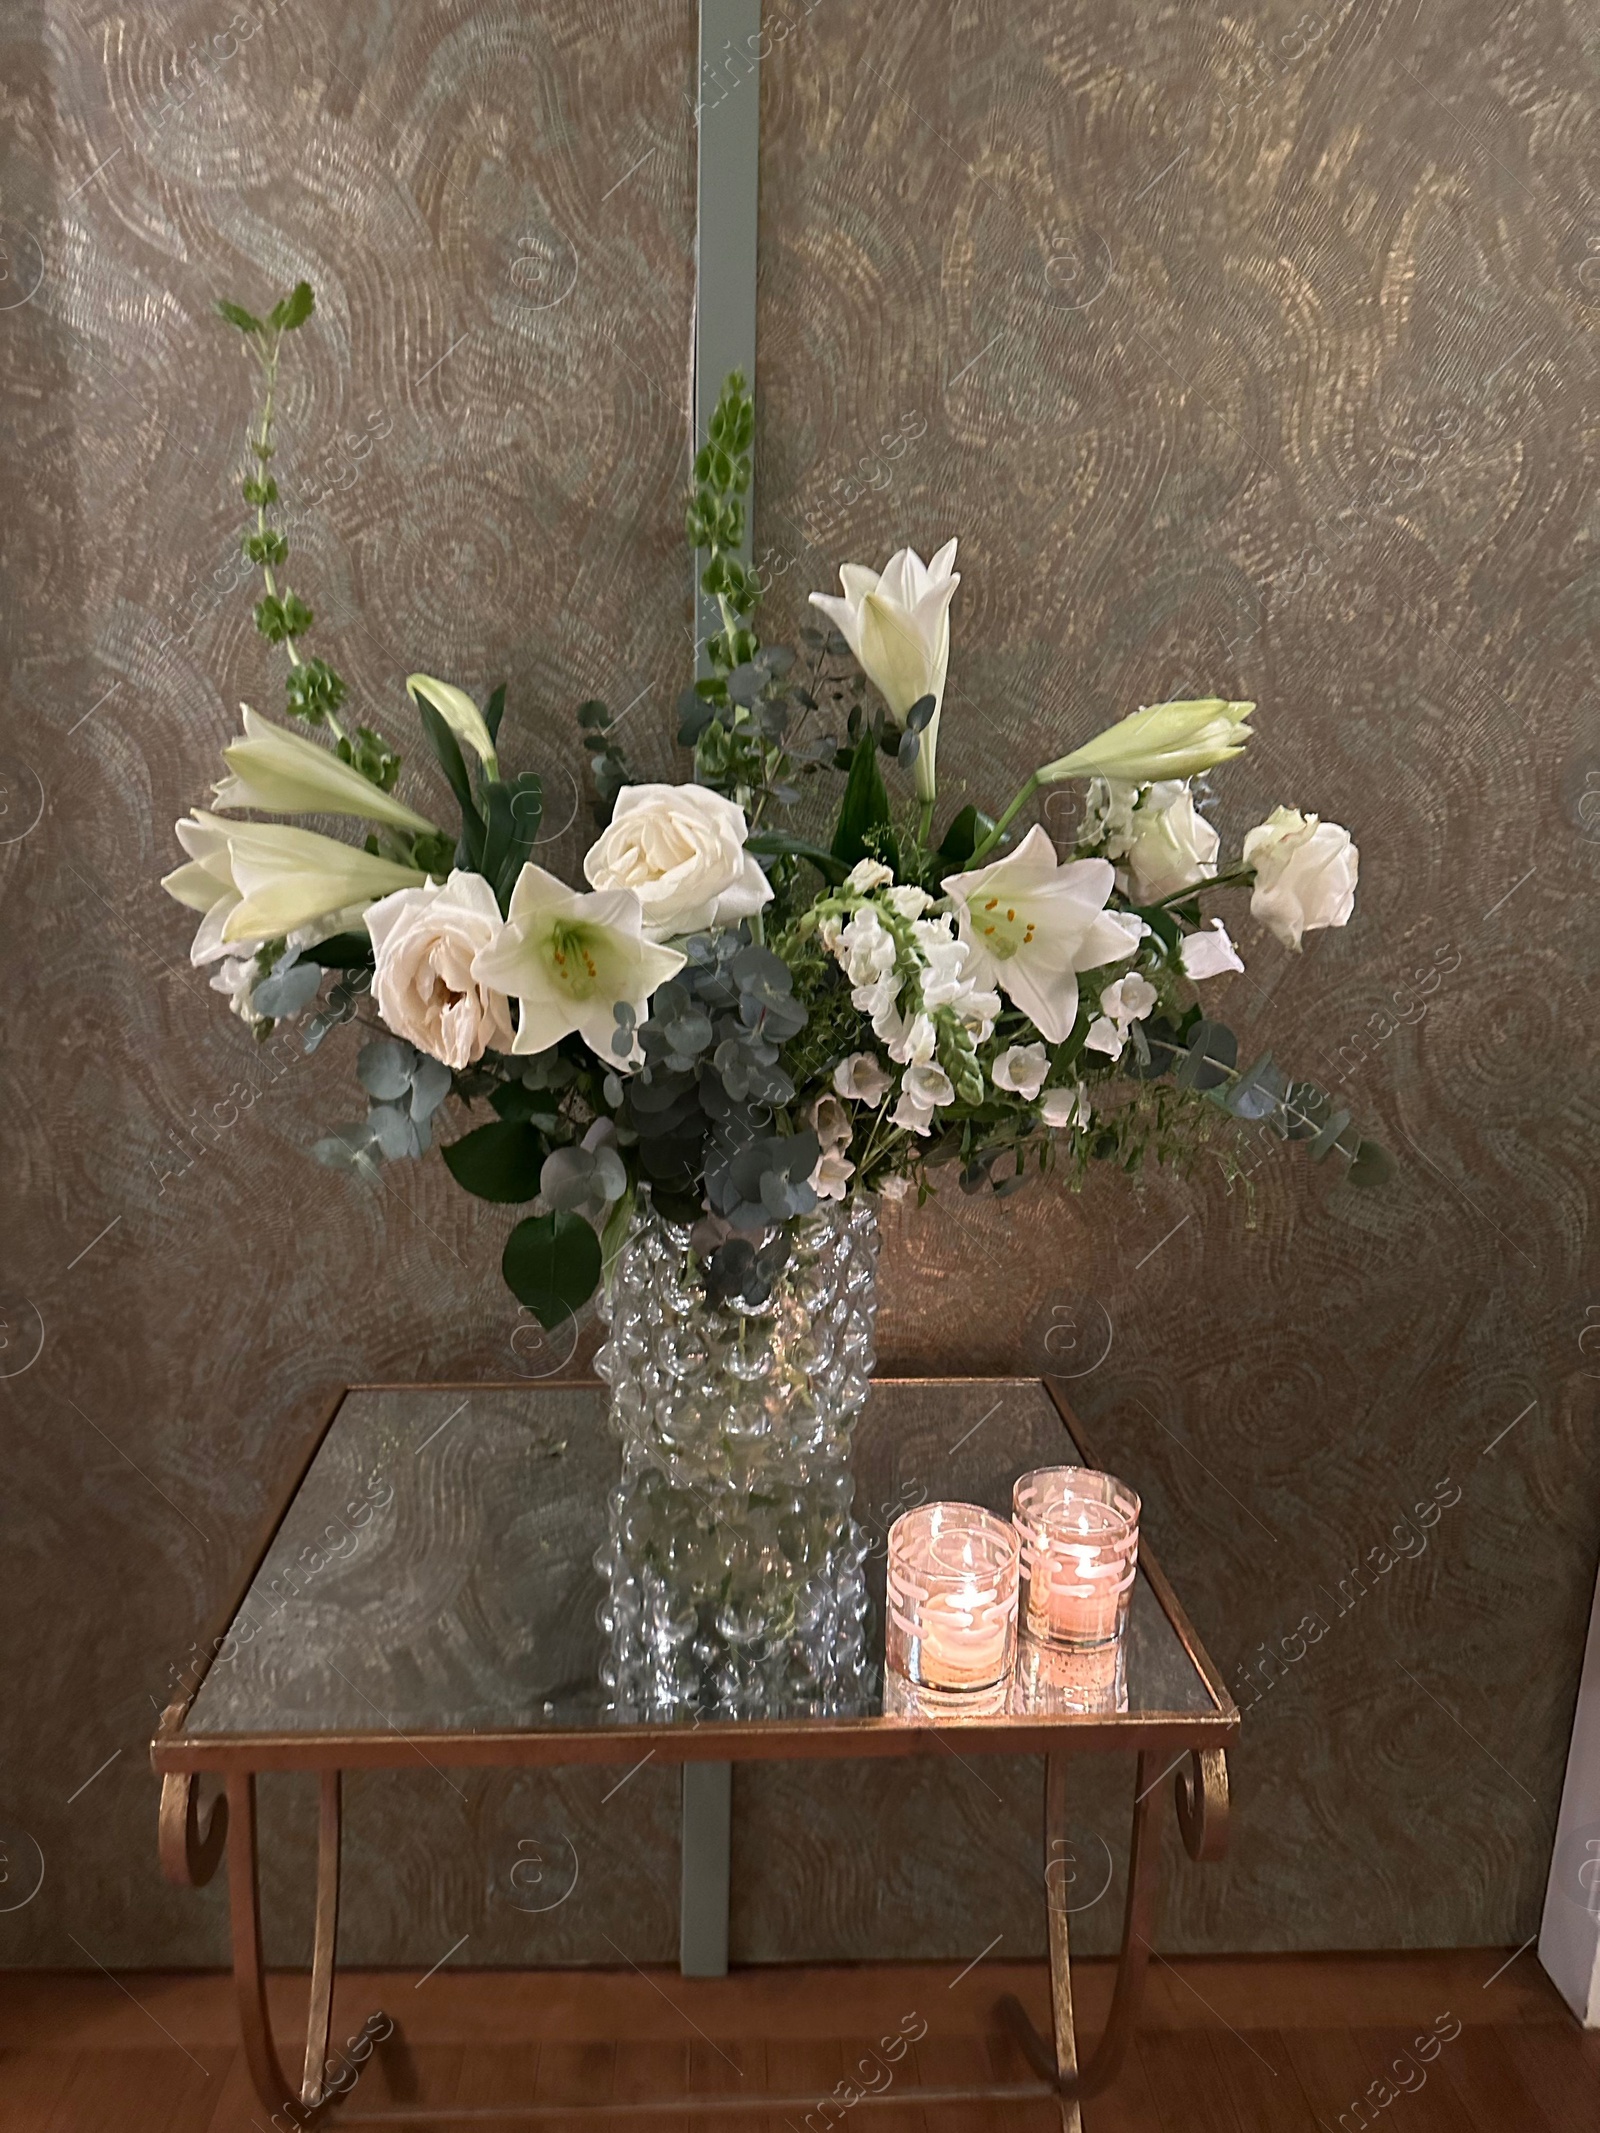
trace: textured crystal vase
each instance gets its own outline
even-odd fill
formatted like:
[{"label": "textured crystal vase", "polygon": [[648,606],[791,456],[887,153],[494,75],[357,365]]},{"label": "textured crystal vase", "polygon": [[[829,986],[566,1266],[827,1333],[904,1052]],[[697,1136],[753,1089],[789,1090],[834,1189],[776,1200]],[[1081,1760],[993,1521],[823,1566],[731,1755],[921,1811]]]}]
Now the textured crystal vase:
[{"label": "textured crystal vase", "polygon": [[606,1309],[611,1330],[595,1366],[611,1387],[611,1417],[622,1443],[622,1476],[611,1497],[608,1540],[595,1559],[609,1586],[600,1616],[609,1644],[602,1675],[618,1707],[643,1715],[694,1712],[753,1715],[776,1710],[845,1713],[862,1707],[877,1673],[865,1644],[867,1539],[851,1514],[850,1433],[868,1392],[872,1368],[878,1233],[874,1210],[865,1200],[824,1208],[794,1224],[792,1257],[765,1303],[711,1302],[688,1230],[643,1207],[621,1252]]}]

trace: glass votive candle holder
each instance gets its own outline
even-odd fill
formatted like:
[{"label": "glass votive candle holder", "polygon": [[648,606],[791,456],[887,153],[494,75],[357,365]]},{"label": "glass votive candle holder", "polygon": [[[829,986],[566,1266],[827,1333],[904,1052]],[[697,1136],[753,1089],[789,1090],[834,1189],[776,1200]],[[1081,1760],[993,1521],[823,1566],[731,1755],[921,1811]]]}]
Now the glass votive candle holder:
[{"label": "glass votive candle holder", "polygon": [[1036,1470],[1020,1477],[1013,1490],[1013,1520],[1019,1537],[1022,1630],[1025,1637],[1050,1645],[1088,1647],[1111,1643],[1122,1634],[1136,1574],[1140,1504],[1137,1494],[1111,1475],[1069,1466]]},{"label": "glass votive candle holder", "polygon": [[954,1696],[987,1690],[1008,1679],[1015,1657],[1019,1584],[1019,1543],[1013,1526],[974,1504],[934,1503],[907,1510],[891,1527],[887,1542],[886,1668],[921,1689]]},{"label": "glass votive candle holder", "polygon": [[1129,1708],[1126,1641],[1123,1637],[1098,1646],[1069,1646],[1046,1644],[1026,1635],[1020,1641],[1009,1706],[1012,1715],[1035,1716],[1126,1712]]}]

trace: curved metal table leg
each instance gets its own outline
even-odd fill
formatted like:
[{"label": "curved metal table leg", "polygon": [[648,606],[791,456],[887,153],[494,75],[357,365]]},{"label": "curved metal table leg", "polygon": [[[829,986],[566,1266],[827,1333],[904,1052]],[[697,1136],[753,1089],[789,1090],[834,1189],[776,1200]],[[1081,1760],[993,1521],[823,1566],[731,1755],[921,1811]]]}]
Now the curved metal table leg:
[{"label": "curved metal table leg", "polygon": [[[1047,1762],[1045,1841],[1054,2049],[1041,2037],[1019,2002],[1008,1995],[999,2010],[1018,2038],[1029,2063],[1059,2094],[1065,2133],[1079,2133],[1078,2099],[1100,2093],[1118,2074],[1136,2027],[1150,1952],[1159,1836],[1151,1821],[1151,1802],[1161,1780],[1160,1754],[1146,1750],[1138,1759],[1123,1929],[1111,2010],[1102,2036],[1087,2064],[1080,2072],[1072,2003],[1067,1909],[1049,1900],[1048,1872],[1066,1845],[1066,1755],[1052,1754]],[[1179,1826],[1188,1855],[1199,1862],[1220,1859],[1226,1844],[1228,1795],[1225,1755],[1221,1749],[1192,1750],[1174,1785]]]},{"label": "curved metal table leg", "polygon": [[[298,2098],[284,2073],[272,2034],[262,1950],[255,1774],[230,1775],[227,1781],[227,1828],[233,1964],[242,2043],[255,2092],[278,2125],[302,2126],[352,2084],[365,2051],[330,2080],[330,2041],[340,1886],[341,1773],[331,1770],[320,1778],[318,1866],[315,1933],[303,2075]],[[381,2023],[383,2038],[397,2033],[389,2017],[376,2013],[365,2026],[368,2052]]]}]

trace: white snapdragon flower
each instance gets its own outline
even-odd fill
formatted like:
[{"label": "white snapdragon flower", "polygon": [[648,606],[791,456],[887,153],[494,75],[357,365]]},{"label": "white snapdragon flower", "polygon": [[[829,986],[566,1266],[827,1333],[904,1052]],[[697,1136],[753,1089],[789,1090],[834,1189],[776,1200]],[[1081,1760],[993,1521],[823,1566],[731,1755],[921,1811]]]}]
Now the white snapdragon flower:
[{"label": "white snapdragon flower", "polygon": [[1038,1096],[1049,1067],[1049,1055],[1044,1044],[1034,1043],[1023,1046],[1011,1046],[999,1054],[992,1065],[990,1076],[993,1086],[997,1089],[1014,1093],[1031,1102]]},{"label": "white snapdragon flower", "polygon": [[1077,1127],[1086,1131],[1092,1116],[1087,1086],[1080,1081],[1074,1089],[1056,1087],[1045,1092],[1040,1108],[1043,1121],[1049,1128],[1059,1131]]},{"label": "white snapdragon flower", "polygon": [[927,891],[915,885],[899,885],[889,890],[885,899],[900,917],[912,920],[919,919],[933,900]]},{"label": "white snapdragon flower", "polygon": [[1243,860],[1255,869],[1251,914],[1291,950],[1299,951],[1304,931],[1345,926],[1353,912],[1360,856],[1346,828],[1281,805],[1243,839]]},{"label": "white snapdragon flower", "polygon": [[915,1069],[925,1066],[935,1057],[937,1046],[937,1032],[931,1017],[919,1009],[904,1025],[903,1029],[889,1044],[890,1057],[898,1064]]},{"label": "white snapdragon flower", "polygon": [[1131,973],[1106,988],[1101,999],[1101,1014],[1091,1026],[1084,1041],[1087,1048],[1105,1053],[1114,1058],[1120,1055],[1132,1025],[1147,1016],[1158,999],[1156,988],[1139,973]]},{"label": "white snapdragon flower", "polygon": [[1232,972],[1242,971],[1244,966],[1221,920],[1213,919],[1207,928],[1184,936],[1180,949],[1180,958],[1184,972],[1191,980],[1200,981]]},{"label": "white snapdragon flower", "polygon": [[857,1052],[840,1062],[833,1074],[833,1087],[839,1096],[852,1101],[873,1105],[880,1104],[893,1085],[893,1080],[872,1052]]},{"label": "white snapdragon flower", "polygon": [[876,888],[892,883],[894,878],[892,869],[879,861],[866,857],[857,862],[846,877],[845,886],[863,895],[868,895]]},{"label": "white snapdragon flower", "polygon": [[818,1137],[820,1153],[808,1182],[820,1199],[843,1200],[856,1167],[846,1156],[853,1132],[852,1119],[839,1095],[824,1093],[809,1106],[808,1118]]}]

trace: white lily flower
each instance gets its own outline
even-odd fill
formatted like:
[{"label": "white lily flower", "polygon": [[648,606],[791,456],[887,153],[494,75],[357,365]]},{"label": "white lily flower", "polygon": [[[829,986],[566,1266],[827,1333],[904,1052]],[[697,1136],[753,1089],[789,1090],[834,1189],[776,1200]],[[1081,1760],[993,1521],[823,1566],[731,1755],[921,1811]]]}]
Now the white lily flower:
[{"label": "white lily flower", "polygon": [[246,705],[241,705],[245,736],[222,751],[231,774],[214,787],[214,809],[223,812],[251,809],[266,813],[309,813],[347,816],[417,832],[433,832],[436,825],[377,787],[323,746],[271,722]]},{"label": "white lily flower", "polygon": [[495,744],[482,713],[472,698],[459,688],[419,673],[408,676],[406,687],[415,703],[423,695],[449,726],[459,741],[464,742],[480,759],[490,779],[499,777]]},{"label": "white lily flower", "polygon": [[1078,1011],[1078,972],[1127,958],[1137,950],[1143,923],[1131,915],[1105,911],[1115,881],[1110,861],[1096,858],[1058,863],[1049,835],[1036,824],[1014,853],[979,869],[946,878],[941,885],[957,906],[960,937],[970,950],[969,972],[975,982],[997,986],[1028,1016],[1048,1044],[1062,1044],[1071,1033]]},{"label": "white lily flower", "polygon": [[[338,930],[334,922],[358,916],[370,903],[399,889],[421,886],[429,878],[421,871],[383,859],[336,839],[288,825],[246,822],[224,823],[198,812],[192,820],[201,831],[221,834],[237,899],[227,910],[220,929],[220,942],[231,945],[274,938],[325,921],[327,931]],[[214,871],[216,857],[201,864]]]},{"label": "white lily flower", "polygon": [[242,898],[232,873],[227,840],[229,826],[207,817],[187,817],[175,824],[175,834],[190,859],[161,880],[161,886],[181,904],[204,915],[191,950],[191,961],[197,968],[228,953],[221,930]]},{"label": "white lily flower", "polygon": [[1247,722],[1255,704],[1211,698],[1146,706],[1108,728],[1075,751],[1038,769],[1037,780],[1046,784],[1077,777],[1097,777],[1127,785],[1190,777],[1242,753],[1250,732]]},{"label": "white lily flower", "polygon": [[840,568],[844,597],[812,593],[809,600],[835,623],[865,673],[882,694],[897,727],[904,729],[910,709],[925,696],[934,697],[934,716],[923,731],[915,768],[915,785],[919,800],[932,801],[936,788],[935,765],[936,742],[950,647],[949,606],[961,577],[952,569],[958,541],[951,539],[926,564],[908,547],[895,552],[881,573],[850,563]]},{"label": "white lily flower", "polygon": [[493,941],[474,955],[472,978],[519,1000],[520,1013],[513,1051],[520,1054],[544,1052],[574,1030],[608,1065],[617,1066],[615,1005],[625,1003],[643,1020],[653,991],[684,966],[685,955],[643,938],[643,905],[632,891],[623,889],[581,894],[531,862],[524,865],[512,893],[507,920]]}]

